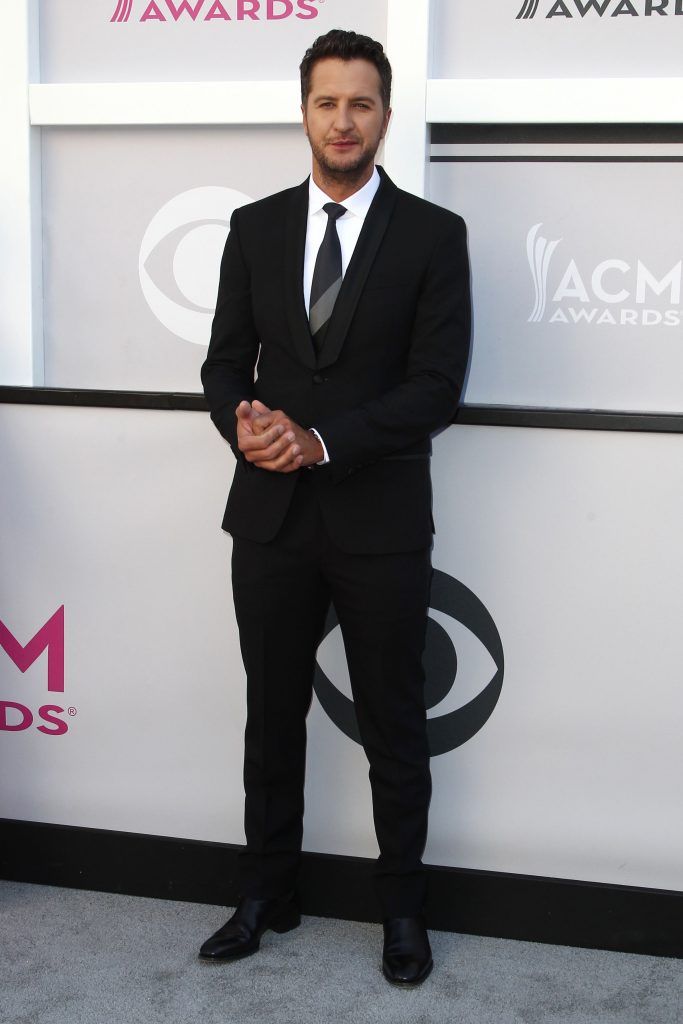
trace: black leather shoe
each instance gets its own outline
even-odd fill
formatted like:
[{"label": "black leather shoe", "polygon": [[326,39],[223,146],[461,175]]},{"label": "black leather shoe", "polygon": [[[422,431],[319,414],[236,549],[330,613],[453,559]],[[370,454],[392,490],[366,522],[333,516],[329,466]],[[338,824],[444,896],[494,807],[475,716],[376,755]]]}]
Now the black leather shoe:
[{"label": "black leather shoe", "polygon": [[254,899],[250,897],[241,898],[234,913],[225,925],[204,942],[199,951],[199,959],[208,962],[226,962],[248,956],[259,950],[261,935],[268,929],[281,933],[294,929],[300,924],[300,911],[291,893],[285,897],[274,899]]},{"label": "black leather shoe", "polygon": [[421,918],[413,917],[389,918],[384,921],[384,942],[382,966],[385,978],[392,984],[406,986],[414,986],[423,982],[431,972],[433,965],[432,954],[426,928]]}]

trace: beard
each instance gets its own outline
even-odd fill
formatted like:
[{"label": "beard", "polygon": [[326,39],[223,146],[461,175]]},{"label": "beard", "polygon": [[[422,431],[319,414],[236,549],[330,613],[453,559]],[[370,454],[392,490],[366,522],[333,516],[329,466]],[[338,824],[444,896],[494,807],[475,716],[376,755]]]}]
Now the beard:
[{"label": "beard", "polygon": [[313,144],[309,139],[313,157],[325,179],[337,183],[350,183],[363,177],[374,160],[379,144],[380,139],[375,146],[367,146],[361,150],[353,160],[349,160],[342,154],[337,155],[330,153],[325,145]]}]

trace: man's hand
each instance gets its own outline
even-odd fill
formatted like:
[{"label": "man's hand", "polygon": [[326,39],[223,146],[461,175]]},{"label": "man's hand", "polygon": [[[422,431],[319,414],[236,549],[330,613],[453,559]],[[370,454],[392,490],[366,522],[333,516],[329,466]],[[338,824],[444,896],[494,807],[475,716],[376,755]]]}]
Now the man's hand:
[{"label": "man's hand", "polygon": [[259,468],[277,472],[292,472],[304,466],[312,465],[322,460],[323,456],[322,446],[314,434],[302,428],[279,410],[273,411],[256,399],[251,405],[245,400],[236,409],[238,446],[247,460]]}]

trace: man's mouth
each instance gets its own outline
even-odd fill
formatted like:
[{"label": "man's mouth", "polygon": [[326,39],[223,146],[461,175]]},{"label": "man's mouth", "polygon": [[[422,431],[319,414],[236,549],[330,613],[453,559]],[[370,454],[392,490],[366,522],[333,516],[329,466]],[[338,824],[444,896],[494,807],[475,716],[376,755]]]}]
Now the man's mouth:
[{"label": "man's mouth", "polygon": [[328,143],[334,148],[341,150],[349,149],[359,144],[356,140],[348,139],[340,140],[333,141]]}]

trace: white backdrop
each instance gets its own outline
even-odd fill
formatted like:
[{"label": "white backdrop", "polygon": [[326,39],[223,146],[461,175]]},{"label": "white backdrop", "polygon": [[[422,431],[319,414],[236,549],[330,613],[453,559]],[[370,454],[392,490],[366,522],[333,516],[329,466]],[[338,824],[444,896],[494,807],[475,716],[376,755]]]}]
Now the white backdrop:
[{"label": "white backdrop", "polygon": [[[434,461],[436,521],[435,567],[466,585],[485,604],[502,637],[506,666],[501,698],[488,721],[468,743],[433,759],[434,791],[427,859],[431,863],[675,889],[683,887],[683,833],[679,788],[681,773],[679,655],[683,554],[676,538],[683,511],[683,473],[676,436],[455,426],[436,439]],[[2,504],[0,618],[24,646],[61,604],[65,610],[65,693],[47,694],[45,653],[23,675],[0,649],[0,698],[36,710],[47,702],[63,708],[68,730],[60,736],[30,728],[0,733],[0,816],[239,843],[243,840],[241,775],[244,681],[229,594],[229,542],[218,526],[234,459],[204,414],[0,405]],[[375,854],[365,757],[360,747],[336,729],[315,698],[311,711],[305,832],[307,850],[370,856]],[[455,685],[430,715],[445,714],[476,696],[491,678],[492,658],[468,629],[437,614],[455,644],[459,662]],[[337,637],[332,633],[320,657],[327,674],[344,692],[344,663]],[[21,714],[7,711],[11,725]]]},{"label": "white backdrop", "polygon": [[434,42],[431,74],[435,78],[509,78],[652,77],[681,75],[681,45],[683,41],[683,3],[679,0],[560,0],[489,0],[485,3],[465,0],[433,0]]},{"label": "white backdrop", "polygon": [[467,222],[472,268],[474,320],[473,357],[464,399],[469,403],[524,405],[561,408],[669,412],[683,411],[683,396],[679,384],[683,371],[683,206],[679,200],[683,145],[601,145],[578,143],[571,145],[433,145],[432,154],[444,161],[430,164],[430,199],[461,213]]},{"label": "white backdrop", "polygon": [[218,9],[212,0],[156,0],[153,7],[148,0],[87,0],[40,0],[41,78],[43,82],[81,82],[174,81],[286,79],[294,77],[303,53],[316,36],[336,27],[355,26],[356,30],[385,41],[387,27],[386,0],[224,0]]},{"label": "white backdrop", "polygon": [[[0,222],[0,384],[50,384],[68,388],[197,390],[221,248],[234,206],[302,180],[309,155],[297,121],[297,62],[316,35],[338,24],[385,38],[395,71],[395,117],[386,146],[386,169],[400,183],[464,214],[469,224],[475,307],[475,344],[467,395],[469,402],[681,412],[681,144],[640,146],[434,146],[431,155],[460,159],[425,167],[428,114],[443,122],[476,122],[485,108],[504,121],[673,121],[683,86],[680,71],[683,1],[490,0],[261,1],[158,0],[15,0],[4,13],[0,71],[3,87]],[[683,833],[677,784],[681,776],[678,627],[681,616],[681,441],[679,436],[456,427],[435,440],[435,567],[476,594],[496,623],[506,659],[502,694],[491,716],[470,741],[433,759],[435,785],[427,859],[437,864],[682,889]],[[0,803],[0,816],[237,843],[243,839],[241,776],[244,685],[229,589],[229,541],[218,528],[233,461],[205,414],[0,404],[0,623]],[[311,850],[372,856],[375,852],[364,756],[315,701],[311,710],[305,846]],[[433,618],[458,653],[455,681],[429,715],[437,719],[475,698],[492,678],[492,657],[465,625],[435,610]],[[64,607],[64,691],[48,689],[47,658],[60,659],[58,620],[53,621],[50,647],[35,659],[21,650]],[[337,630],[321,648],[320,663],[336,687],[349,692]],[[538,162],[535,157],[595,155],[592,163]],[[203,18],[219,6],[231,17]]]},{"label": "white backdrop", "polygon": [[[45,383],[50,386],[198,392],[201,388],[199,372],[206,353],[218,284],[218,270],[233,208],[303,180],[310,171],[310,159],[300,128],[277,126],[258,130],[246,126],[226,128],[159,128],[146,132],[125,127],[91,133],[76,129],[46,131],[43,143],[45,338]],[[124,155],[135,151],[135,181],[120,171]]]}]

